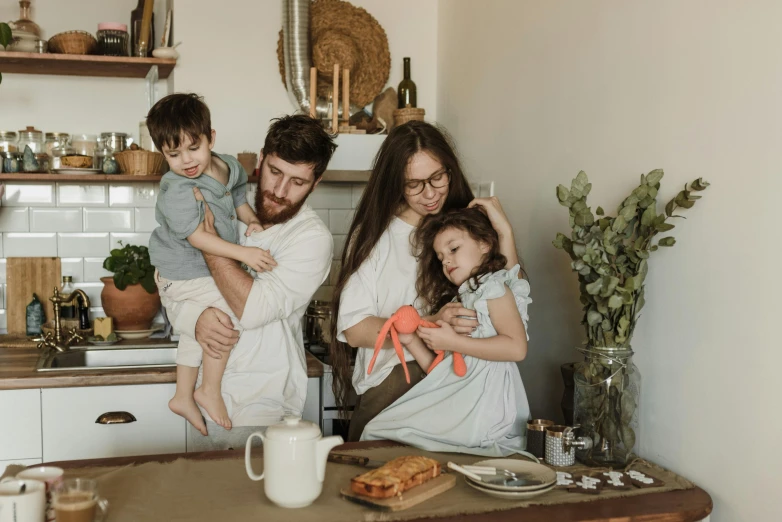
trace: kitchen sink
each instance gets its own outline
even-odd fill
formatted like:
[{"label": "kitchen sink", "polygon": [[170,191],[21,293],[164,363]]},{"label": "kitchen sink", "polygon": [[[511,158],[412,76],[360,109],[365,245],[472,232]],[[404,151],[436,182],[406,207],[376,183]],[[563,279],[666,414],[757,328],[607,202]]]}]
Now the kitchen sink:
[{"label": "kitchen sink", "polygon": [[53,352],[40,357],[36,366],[36,371],[68,371],[124,369],[166,367],[175,367],[176,344],[162,346],[158,345],[152,347],[141,345],[131,345],[109,348],[74,348],[62,353]]}]

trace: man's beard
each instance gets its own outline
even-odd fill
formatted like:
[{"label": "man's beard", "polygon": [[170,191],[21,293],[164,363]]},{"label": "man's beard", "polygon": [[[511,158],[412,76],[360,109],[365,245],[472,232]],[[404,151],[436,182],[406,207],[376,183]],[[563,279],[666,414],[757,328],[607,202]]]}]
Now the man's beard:
[{"label": "man's beard", "polygon": [[[282,223],[294,217],[305,203],[307,198],[312,191],[313,186],[308,193],[298,203],[293,204],[286,199],[277,198],[271,191],[265,191],[257,190],[255,201],[256,214],[262,225],[274,225]],[[264,204],[267,199],[283,206],[283,208],[275,213],[267,209]]]}]

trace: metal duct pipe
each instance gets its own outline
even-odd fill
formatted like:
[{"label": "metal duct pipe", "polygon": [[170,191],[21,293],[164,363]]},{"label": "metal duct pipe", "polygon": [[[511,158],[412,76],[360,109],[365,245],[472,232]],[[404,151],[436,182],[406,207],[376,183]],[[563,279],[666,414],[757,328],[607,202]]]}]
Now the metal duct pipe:
[{"label": "metal duct pipe", "polygon": [[[282,0],[282,9],[283,43],[286,87],[294,107],[308,114],[310,109],[309,91],[311,59],[310,24],[310,12],[311,0]],[[322,119],[330,119],[332,106],[326,98],[318,96],[316,100],[316,117]],[[342,116],[342,108],[339,100],[335,100],[335,105],[341,120]],[[351,115],[363,109],[352,104],[349,111]]]}]

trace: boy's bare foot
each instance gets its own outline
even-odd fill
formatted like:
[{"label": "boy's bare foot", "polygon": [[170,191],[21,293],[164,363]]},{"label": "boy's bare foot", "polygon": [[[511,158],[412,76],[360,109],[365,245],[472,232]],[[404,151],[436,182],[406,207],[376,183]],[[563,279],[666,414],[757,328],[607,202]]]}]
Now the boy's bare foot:
[{"label": "boy's bare foot", "polygon": [[230,430],[232,426],[231,421],[219,389],[214,393],[201,386],[194,391],[193,397],[196,403],[205,409],[213,421],[225,429]]},{"label": "boy's bare foot", "polygon": [[169,402],[169,408],[175,413],[183,417],[204,436],[208,435],[206,426],[201,413],[193,397],[182,397],[175,395]]}]

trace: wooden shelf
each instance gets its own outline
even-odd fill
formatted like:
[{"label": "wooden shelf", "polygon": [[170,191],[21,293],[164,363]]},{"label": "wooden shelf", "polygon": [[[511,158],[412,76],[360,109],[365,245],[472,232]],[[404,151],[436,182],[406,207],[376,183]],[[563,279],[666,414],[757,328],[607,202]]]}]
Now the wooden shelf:
[{"label": "wooden shelf", "polygon": [[[1,173],[0,182],[7,181],[38,182],[71,182],[75,183],[96,182],[122,183],[137,182],[159,182],[162,176],[111,175],[99,174],[80,175],[33,173]],[[325,172],[321,181],[331,183],[364,183],[368,180],[370,171],[335,170]],[[259,176],[249,176],[249,183],[258,183]]]},{"label": "wooden shelf", "polygon": [[159,79],[164,79],[168,77],[176,64],[176,60],[153,58],[117,57],[94,55],[74,55],[47,53],[28,53],[22,52],[0,51],[0,73],[42,74],[47,75],[82,76],[130,78],[145,78],[151,67],[157,64]]}]

